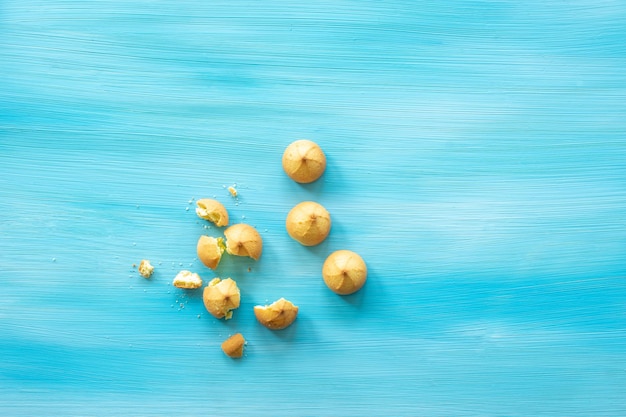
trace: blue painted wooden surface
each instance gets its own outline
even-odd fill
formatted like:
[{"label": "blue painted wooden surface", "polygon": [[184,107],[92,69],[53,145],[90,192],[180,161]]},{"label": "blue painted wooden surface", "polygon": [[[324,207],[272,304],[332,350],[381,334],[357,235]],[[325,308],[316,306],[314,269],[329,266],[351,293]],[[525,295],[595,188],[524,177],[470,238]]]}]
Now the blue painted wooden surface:
[{"label": "blue painted wooden surface", "polygon": [[[618,1],[312,1],[4,1],[0,5],[0,412],[7,416],[57,415],[478,416],[626,416],[626,3]],[[266,243],[260,262],[226,259],[217,272],[240,282],[243,304],[228,323],[215,320],[204,311],[199,293],[185,293],[168,285],[178,269],[193,269],[209,280],[215,275],[195,259],[195,242],[201,233],[219,234],[196,218],[189,200],[215,196],[226,204],[233,219],[257,226]],[[319,273],[326,254],[342,247],[360,252],[370,267],[369,281],[360,293],[343,299],[326,290]],[[293,204],[310,199],[326,205],[335,221],[328,241],[307,249],[288,239],[283,220]],[[279,161],[285,146],[299,137],[317,141],[327,153],[328,169],[321,181],[305,187],[284,176]],[[252,306],[284,296],[301,307],[295,326],[273,334],[255,323]],[[247,356],[238,362],[225,358],[218,345],[236,330],[248,338]],[[143,280],[131,266],[146,257],[157,267],[153,280]],[[235,201],[223,187],[236,183],[241,196]]]}]

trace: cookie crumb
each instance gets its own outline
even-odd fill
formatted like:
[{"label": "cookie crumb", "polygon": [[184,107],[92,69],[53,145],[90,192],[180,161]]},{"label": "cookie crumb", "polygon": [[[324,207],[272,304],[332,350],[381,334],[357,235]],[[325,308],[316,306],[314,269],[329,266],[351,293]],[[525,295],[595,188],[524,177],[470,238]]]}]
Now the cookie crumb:
[{"label": "cookie crumb", "polygon": [[[151,277],[154,271],[154,266],[152,266],[149,260],[144,259],[140,262],[139,266],[138,271],[140,275],[147,279]],[[133,264],[133,268],[135,268],[136,264]]]}]

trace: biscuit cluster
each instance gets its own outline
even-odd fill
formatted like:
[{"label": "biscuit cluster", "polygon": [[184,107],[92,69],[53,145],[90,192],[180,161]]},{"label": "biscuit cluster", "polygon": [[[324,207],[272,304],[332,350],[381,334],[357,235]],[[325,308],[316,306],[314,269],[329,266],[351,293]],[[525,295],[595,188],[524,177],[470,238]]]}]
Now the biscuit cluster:
[{"label": "biscuit cluster", "polygon": [[[225,227],[222,237],[203,235],[199,237],[196,248],[198,259],[211,270],[216,270],[225,254],[237,257],[247,257],[256,261],[260,259],[263,249],[263,238],[253,226],[243,223],[231,224],[228,212],[222,203],[215,199],[204,198],[196,201],[196,215],[220,228]],[[330,233],[332,223],[329,211],[319,203],[312,201],[304,201],[293,207],[287,215],[285,224],[288,235],[296,241],[305,246],[313,246],[322,243]],[[341,249],[330,254],[322,265],[322,278],[330,290],[341,295],[347,295],[358,291],[365,283],[367,276],[367,266],[359,255],[349,250]],[[296,140],[285,149],[282,159],[282,165],[285,172],[290,178],[299,183],[311,183],[320,178],[326,169],[326,156],[317,144],[309,140]],[[206,309],[214,318],[227,320],[233,317],[233,311],[239,308],[241,295],[236,281],[229,277],[223,278],[215,277],[203,288],[203,302]],[[272,330],[281,330],[289,326],[296,320],[299,308],[286,298],[280,298],[274,302],[264,306],[258,305],[254,307],[254,314],[260,324]],[[178,273],[173,281],[173,286],[191,291],[203,287],[202,278],[196,273],[184,270]],[[227,356],[238,359],[243,356],[246,341],[241,333],[236,333],[223,342],[222,349]],[[146,259],[140,263],[139,272],[143,277],[148,278],[152,275],[154,268]],[[227,189],[233,197],[237,197],[237,190],[232,186]]]}]

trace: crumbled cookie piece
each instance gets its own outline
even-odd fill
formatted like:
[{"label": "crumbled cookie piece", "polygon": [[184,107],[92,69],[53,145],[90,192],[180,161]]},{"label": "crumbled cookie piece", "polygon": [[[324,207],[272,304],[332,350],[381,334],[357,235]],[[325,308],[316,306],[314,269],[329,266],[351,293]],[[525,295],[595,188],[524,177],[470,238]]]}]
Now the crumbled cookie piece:
[{"label": "crumbled cookie piece", "polygon": [[184,289],[196,289],[201,287],[203,282],[200,276],[196,273],[186,270],[181,270],[176,276],[173,281],[173,286]]},{"label": "crumbled cookie piece", "polygon": [[223,253],[226,247],[223,238],[220,237],[216,238],[204,235],[201,235],[197,243],[197,255],[203,264],[209,268],[215,270],[219,264]]},{"label": "crumbled cookie piece", "polygon": [[224,231],[224,235],[226,238],[226,250],[229,254],[239,256],[247,256],[255,260],[259,259],[261,255],[263,246],[262,238],[255,228],[246,224],[240,223],[229,227]]},{"label": "crumbled cookie piece", "polygon": [[197,207],[196,210],[196,214],[201,218],[209,221],[214,223],[217,227],[227,226],[229,223],[229,216],[227,211],[223,204],[216,200],[212,199],[201,199],[196,202]]},{"label": "crumbled cookie piece", "polygon": [[154,266],[152,266],[149,260],[144,259],[140,262],[139,266],[138,271],[140,275],[147,279],[151,277],[154,271]]},{"label": "crumbled cookie piece", "polygon": [[237,309],[240,305],[240,291],[235,281],[230,278],[222,280],[219,278],[215,278],[209,282],[208,286],[204,288],[203,295],[203,302],[208,312],[218,319],[223,318],[227,320],[231,318],[233,313],[232,310]]},{"label": "crumbled cookie piece", "polygon": [[299,308],[289,301],[283,298],[281,298],[270,305],[262,306],[258,305],[254,307],[254,312],[257,319],[261,324],[270,329],[274,330],[278,330],[286,328],[294,322],[298,313]]},{"label": "crumbled cookie piece", "polygon": [[240,358],[243,356],[244,346],[246,344],[246,340],[244,338],[241,333],[236,333],[238,334],[233,335],[223,342],[221,346],[222,349],[226,355],[232,358]]}]

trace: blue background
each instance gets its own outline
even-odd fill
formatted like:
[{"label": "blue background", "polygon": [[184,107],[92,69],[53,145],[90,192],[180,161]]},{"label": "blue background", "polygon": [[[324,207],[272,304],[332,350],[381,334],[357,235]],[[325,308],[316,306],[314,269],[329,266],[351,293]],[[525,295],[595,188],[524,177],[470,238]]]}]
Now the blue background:
[{"label": "blue background", "polygon": [[[626,416],[626,3],[619,1],[313,1],[4,1],[0,7],[0,415],[71,415],[466,416]],[[232,221],[256,225],[266,244],[261,261],[225,258],[216,275],[237,279],[243,300],[232,321],[215,321],[203,308],[200,292],[184,292],[169,285],[180,268],[198,271],[206,281],[216,276],[194,257],[198,235],[222,233],[195,217],[193,199],[215,196],[229,208]],[[330,251],[346,248],[361,253],[371,271],[364,290],[346,298],[331,293],[320,280],[321,264]],[[334,225],[327,242],[305,249],[289,238],[283,224],[290,207],[303,200],[317,200],[330,210]],[[288,143],[301,137],[317,141],[328,155],[328,169],[320,181],[304,187],[283,174],[279,159]],[[285,296],[301,307],[296,324],[281,332],[271,332],[256,323],[251,307]],[[218,346],[229,335],[240,330],[248,340],[247,356],[237,362],[225,357]],[[147,257],[157,268],[152,280],[143,280],[131,266]],[[224,188],[235,183],[241,195],[234,200]]]}]

